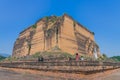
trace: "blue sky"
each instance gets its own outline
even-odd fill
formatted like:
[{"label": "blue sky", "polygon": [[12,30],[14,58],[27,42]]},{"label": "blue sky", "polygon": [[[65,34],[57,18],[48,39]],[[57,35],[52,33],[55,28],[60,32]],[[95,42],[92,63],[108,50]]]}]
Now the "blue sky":
[{"label": "blue sky", "polygon": [[45,16],[53,15],[57,15],[58,16],[63,15],[63,13],[66,13],[73,17],[74,19],[95,33],[95,39],[98,44],[100,47],[101,53],[105,53],[109,56],[120,55],[120,35],[119,37],[120,31],[120,0],[0,0],[0,53],[4,53],[11,54],[12,52],[14,42],[18,36],[20,32],[29,26],[33,24],[39,19]]}]

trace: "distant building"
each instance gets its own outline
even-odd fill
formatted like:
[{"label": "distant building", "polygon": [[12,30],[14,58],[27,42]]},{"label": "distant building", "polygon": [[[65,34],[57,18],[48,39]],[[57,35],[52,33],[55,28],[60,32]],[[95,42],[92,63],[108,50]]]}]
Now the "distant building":
[{"label": "distant building", "polygon": [[37,52],[46,51],[50,51],[56,47],[61,49],[61,51],[70,53],[71,54],[75,54],[76,52],[80,54],[83,54],[91,56],[98,55],[100,54],[98,45],[95,43],[94,38],[94,33],[90,31],[86,28],[74,20],[69,16],[67,14],[63,14],[65,15],[59,17],[55,16],[45,17],[36,22],[36,24],[32,26],[31,26],[20,33],[19,37],[16,40],[14,44],[14,46],[12,56],[19,57],[29,55],[35,54]]}]

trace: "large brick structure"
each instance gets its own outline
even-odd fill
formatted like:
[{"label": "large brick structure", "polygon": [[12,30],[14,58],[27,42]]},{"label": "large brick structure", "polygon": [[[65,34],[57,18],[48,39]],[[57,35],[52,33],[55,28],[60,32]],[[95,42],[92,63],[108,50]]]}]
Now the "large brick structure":
[{"label": "large brick structure", "polygon": [[92,56],[95,53],[97,55],[101,54],[99,52],[99,48],[97,44],[95,43],[94,38],[94,33],[90,31],[86,28],[74,20],[69,16],[66,14],[62,15],[64,16],[59,17],[55,16],[45,17],[36,22],[35,25],[31,26],[23,31],[21,32],[19,36],[15,42],[13,50],[13,52],[12,56],[20,56],[18,57],[29,55],[35,54],[37,52],[47,51],[51,51],[54,47],[58,47],[62,50],[60,51],[71,53],[69,54],[73,54],[77,52],[80,54],[84,54]]}]

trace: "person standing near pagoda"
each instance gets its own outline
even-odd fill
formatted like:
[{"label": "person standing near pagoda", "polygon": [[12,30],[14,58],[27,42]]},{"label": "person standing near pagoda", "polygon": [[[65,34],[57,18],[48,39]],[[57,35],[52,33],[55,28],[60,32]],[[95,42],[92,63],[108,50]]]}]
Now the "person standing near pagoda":
[{"label": "person standing near pagoda", "polygon": [[77,52],[76,55],[76,61],[79,61],[79,56]]}]

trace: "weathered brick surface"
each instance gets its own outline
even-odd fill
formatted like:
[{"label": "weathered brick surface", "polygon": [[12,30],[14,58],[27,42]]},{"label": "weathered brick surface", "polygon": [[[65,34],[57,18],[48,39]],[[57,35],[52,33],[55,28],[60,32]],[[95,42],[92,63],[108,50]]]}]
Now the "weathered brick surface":
[{"label": "weathered brick surface", "polygon": [[77,52],[80,54],[84,54],[88,55],[93,56],[93,54],[96,50],[96,54],[100,55],[99,50],[99,48],[97,44],[95,43],[94,38],[94,34],[86,28],[84,27],[80,24],[75,21],[69,16],[65,14],[63,16],[59,17],[52,16],[50,17],[43,18],[39,21],[36,24],[36,28],[32,28],[32,26],[28,28],[22,32],[20,34],[14,45],[13,54],[11,54],[15,57],[19,57],[29,55],[35,54],[37,52],[46,51],[50,51],[56,46],[58,46],[61,50],[62,51],[67,52],[73,54],[75,54]]},{"label": "weathered brick surface", "polygon": [[96,61],[76,61],[78,62],[74,61],[67,61],[65,62],[4,62],[0,63],[0,67],[16,68],[32,69],[41,70],[43,70],[48,71],[46,70],[55,71],[70,72],[86,72],[84,73],[88,72],[87,73],[91,72],[95,72],[108,70],[120,68],[120,64],[118,63],[112,63],[112,62],[108,65],[107,61],[105,64],[100,64],[100,62]]}]

